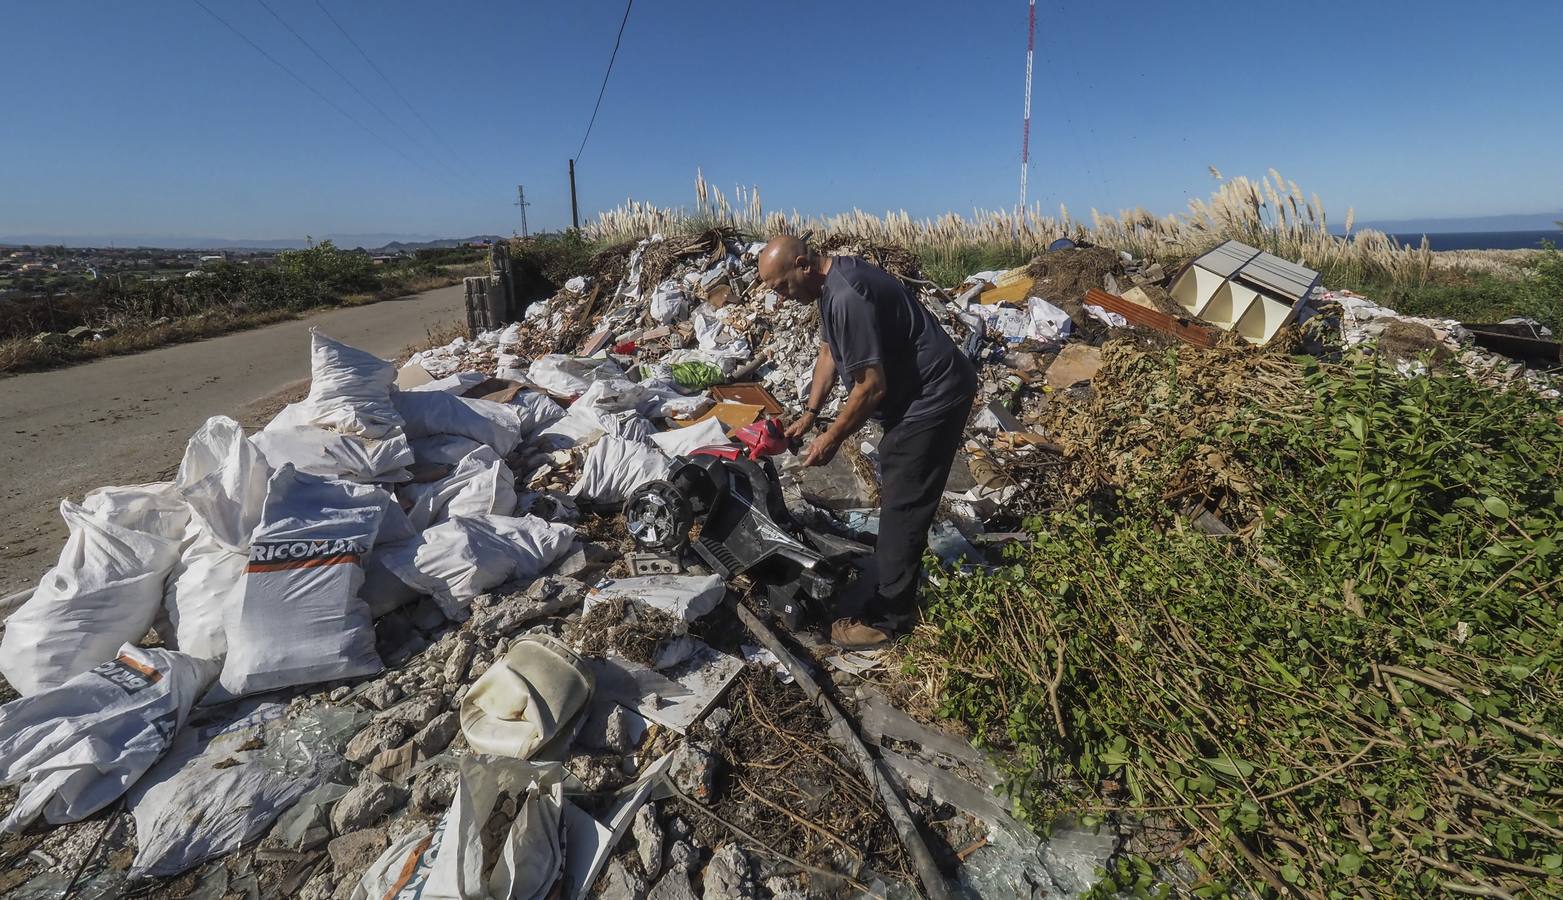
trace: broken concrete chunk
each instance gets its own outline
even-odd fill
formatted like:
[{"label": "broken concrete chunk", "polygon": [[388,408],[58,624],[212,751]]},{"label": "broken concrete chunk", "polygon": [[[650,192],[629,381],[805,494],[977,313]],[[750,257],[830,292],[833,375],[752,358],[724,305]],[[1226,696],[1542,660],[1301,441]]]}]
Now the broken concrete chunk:
[{"label": "broken concrete chunk", "polygon": [[729,842],[718,848],[704,871],[702,897],[706,900],[754,900],[757,896],[750,859],[737,844]]},{"label": "broken concrete chunk", "polygon": [[455,772],[438,768],[428,768],[419,773],[415,778],[412,786],[409,805],[416,812],[426,814],[442,812],[449,807],[454,797],[458,784],[458,778]]},{"label": "broken concrete chunk", "polygon": [[568,554],[550,566],[545,575],[570,577],[582,580],[589,580],[596,574],[604,571],[620,558],[618,554],[593,542],[577,540]]},{"label": "broken concrete chunk", "polygon": [[670,845],[667,852],[667,869],[670,875],[674,873],[680,873],[687,874],[692,872],[699,862],[699,853],[687,840],[677,840]]},{"label": "broken concrete chunk", "polygon": [[696,900],[696,895],[686,871],[671,871],[657,881],[647,896],[647,900]]},{"label": "broken concrete chunk", "polygon": [[343,835],[330,841],[327,851],[337,872],[345,876],[350,876],[360,872],[378,857],[389,844],[387,830],[383,827],[362,830]]},{"label": "broken concrete chunk", "polygon": [[708,745],[700,741],[691,740],[679,746],[674,752],[670,767],[669,776],[675,786],[686,795],[702,802],[709,802],[714,799],[715,779],[719,759]]},{"label": "broken concrete chunk", "polygon": [[465,683],[470,665],[476,653],[476,647],[470,641],[465,640],[457,642],[447,657],[442,672],[446,683],[454,685]]},{"label": "broken concrete chunk", "polygon": [[401,721],[375,721],[358,733],[348,744],[343,756],[350,761],[359,764],[367,764],[381,753],[392,748],[402,746],[415,731],[414,725]]},{"label": "broken concrete chunk", "polygon": [[360,784],[338,801],[331,813],[332,825],[337,834],[344,835],[373,825],[385,814],[401,806],[407,798],[409,792],[395,785],[386,783]]},{"label": "broken concrete chunk", "polygon": [[428,759],[444,751],[449,745],[459,731],[460,726],[459,715],[456,711],[447,711],[436,717],[415,734],[411,742],[415,746],[423,759]]},{"label": "broken concrete chunk", "polygon": [[381,679],[368,687],[362,694],[362,700],[377,710],[385,710],[402,698],[403,692],[399,686],[389,679]]},{"label": "broken concrete chunk", "polygon": [[618,859],[610,861],[604,874],[596,885],[595,896],[604,900],[644,900],[647,892],[647,883],[642,877],[625,866]]},{"label": "broken concrete chunk", "polygon": [[636,842],[636,849],[642,870],[648,879],[656,879],[661,872],[664,838],[663,831],[657,819],[656,811],[652,804],[648,803],[637,810],[633,821],[632,832]]},{"label": "broken concrete chunk", "polygon": [[418,694],[396,706],[382,712],[375,717],[374,722],[395,722],[407,724],[413,732],[419,729],[434,719],[444,709],[444,699],[439,693],[430,691]]}]

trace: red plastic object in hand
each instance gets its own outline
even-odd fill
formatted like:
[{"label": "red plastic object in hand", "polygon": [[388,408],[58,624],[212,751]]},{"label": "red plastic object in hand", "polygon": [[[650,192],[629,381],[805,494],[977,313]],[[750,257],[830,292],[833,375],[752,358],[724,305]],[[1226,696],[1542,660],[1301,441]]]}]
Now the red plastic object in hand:
[{"label": "red plastic object in hand", "polygon": [[733,433],[733,437],[749,448],[751,457],[762,457],[774,455],[785,451],[790,447],[779,419],[773,417],[764,419],[738,429]]},{"label": "red plastic object in hand", "polygon": [[634,353],[637,349],[637,345],[635,341],[629,340],[613,346],[613,353],[620,355],[629,355]]}]

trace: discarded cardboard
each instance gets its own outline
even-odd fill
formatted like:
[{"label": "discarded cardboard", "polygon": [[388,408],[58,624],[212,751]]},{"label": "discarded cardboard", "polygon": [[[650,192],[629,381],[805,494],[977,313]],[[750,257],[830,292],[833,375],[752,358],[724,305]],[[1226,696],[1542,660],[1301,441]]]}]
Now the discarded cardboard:
[{"label": "discarded cardboard", "polygon": [[405,390],[434,381],[434,376],[421,366],[415,363],[408,363],[397,370],[395,384],[399,390]]},{"label": "discarded cardboard", "polygon": [[711,386],[708,393],[719,402],[730,402],[760,406],[765,415],[781,415],[786,411],[776,399],[763,385],[757,382],[741,383]]},{"label": "discarded cardboard", "polygon": [[979,302],[984,305],[1007,303],[1023,306],[1030,295],[1034,286],[1034,279],[1021,278],[1000,286],[994,287],[984,291],[979,295]]},{"label": "discarded cardboard", "polygon": [[708,419],[715,418],[731,430],[755,423],[765,411],[763,405],[729,402],[722,402],[713,406],[697,418],[686,420],[675,420],[675,424],[681,427],[686,427],[702,423]]},{"label": "discarded cardboard", "polygon": [[1080,382],[1091,380],[1102,365],[1100,348],[1082,343],[1070,343],[1063,348],[1047,369],[1044,377],[1045,383],[1057,389],[1063,389]]}]

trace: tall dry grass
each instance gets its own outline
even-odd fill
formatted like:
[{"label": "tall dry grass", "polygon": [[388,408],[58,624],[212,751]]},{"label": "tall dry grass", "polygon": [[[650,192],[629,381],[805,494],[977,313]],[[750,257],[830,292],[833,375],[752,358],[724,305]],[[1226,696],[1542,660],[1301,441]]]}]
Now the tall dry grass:
[{"label": "tall dry grass", "polygon": [[[1211,170],[1220,183],[1208,200],[1191,200],[1187,213],[1159,217],[1143,209],[1125,210],[1114,216],[1091,210],[1088,220],[1076,219],[1062,204],[1056,216],[1044,213],[1039,205],[1023,210],[975,210],[970,217],[949,213],[934,218],[914,218],[903,210],[877,215],[858,210],[826,217],[763,210],[759,188],[737,188],[731,200],[697,171],[695,208],[665,208],[632,200],[604,212],[586,226],[593,239],[614,242],[725,224],[759,236],[812,230],[817,235],[850,233],[878,243],[901,245],[925,258],[954,260],[1005,255],[1023,258],[1062,236],[1117,248],[1144,258],[1168,260],[1190,257],[1232,238],[1351,282],[1384,281],[1411,286],[1424,285],[1434,269],[1457,264],[1447,260],[1440,264],[1424,238],[1421,246],[1401,245],[1383,231],[1353,229],[1354,213],[1348,209],[1344,221],[1346,235],[1331,234],[1327,214],[1317,194],[1308,194],[1273,169],[1257,180],[1241,176],[1228,179]],[[1469,263],[1493,272],[1510,266],[1504,257],[1466,258]]]}]

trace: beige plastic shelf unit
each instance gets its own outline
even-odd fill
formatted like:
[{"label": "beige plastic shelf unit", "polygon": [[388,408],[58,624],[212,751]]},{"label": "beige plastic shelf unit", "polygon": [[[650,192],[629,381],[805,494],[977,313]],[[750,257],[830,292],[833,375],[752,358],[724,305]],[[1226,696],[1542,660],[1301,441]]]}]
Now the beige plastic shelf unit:
[{"label": "beige plastic shelf unit", "polygon": [[1284,326],[1295,319],[1313,314],[1307,304],[1321,284],[1318,273],[1236,241],[1228,241],[1193,261],[1176,280],[1171,289],[1172,299],[1191,314],[1222,329],[1235,332],[1252,343],[1265,344]]}]

